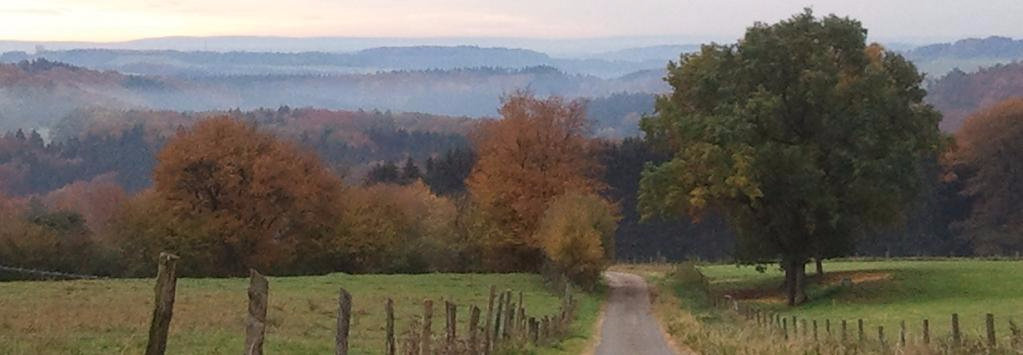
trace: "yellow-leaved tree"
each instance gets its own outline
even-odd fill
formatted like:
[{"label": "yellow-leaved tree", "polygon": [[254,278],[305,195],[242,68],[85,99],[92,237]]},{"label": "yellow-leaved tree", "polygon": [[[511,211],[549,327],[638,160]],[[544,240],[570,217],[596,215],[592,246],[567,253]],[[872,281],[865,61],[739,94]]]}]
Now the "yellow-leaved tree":
[{"label": "yellow-leaved tree", "polygon": [[542,244],[544,252],[555,268],[577,284],[591,289],[599,279],[600,274],[613,258],[615,229],[620,218],[614,205],[597,195],[590,193],[568,192],[553,201],[541,221],[536,237]]}]

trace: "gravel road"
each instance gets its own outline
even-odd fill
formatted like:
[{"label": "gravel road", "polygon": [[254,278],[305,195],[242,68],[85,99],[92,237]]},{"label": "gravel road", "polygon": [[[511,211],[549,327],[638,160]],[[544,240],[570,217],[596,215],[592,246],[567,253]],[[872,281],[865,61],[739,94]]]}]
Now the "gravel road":
[{"label": "gravel road", "polygon": [[657,320],[650,312],[650,302],[647,284],[641,277],[633,274],[617,272],[605,272],[610,290],[602,325],[601,330],[600,340],[595,352],[598,355],[617,355],[636,354],[651,355],[676,354],[666,341]]}]

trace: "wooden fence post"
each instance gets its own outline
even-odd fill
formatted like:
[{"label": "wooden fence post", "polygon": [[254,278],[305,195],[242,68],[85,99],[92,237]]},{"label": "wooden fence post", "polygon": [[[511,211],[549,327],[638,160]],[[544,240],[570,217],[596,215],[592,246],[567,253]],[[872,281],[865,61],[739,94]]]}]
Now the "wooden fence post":
[{"label": "wooden fence post", "polygon": [[453,303],[447,301],[445,302],[446,308],[446,337],[445,352],[449,354],[455,353],[456,349],[455,350],[457,335],[456,325],[457,319],[457,306]]},{"label": "wooden fence post", "polygon": [[478,333],[478,326],[480,314],[480,310],[477,306],[472,306],[470,310],[470,317],[468,325],[469,343],[469,350],[470,354],[479,354]]},{"label": "wooden fence post", "polygon": [[152,317],[145,355],[161,355],[165,353],[169,326],[172,318],[176,287],[176,264],[180,257],[167,253],[160,253],[158,260],[158,270],[156,284],[154,288],[155,294],[154,309]]},{"label": "wooden fence post", "polygon": [[782,318],[782,326],[783,336],[785,340],[789,340],[788,327],[788,318],[786,317],[787,318]]},{"label": "wooden fence post", "polygon": [[509,339],[513,336],[513,331],[512,327],[514,323],[516,304],[511,301],[512,295],[510,291],[507,298],[508,302],[506,309],[506,314],[504,319],[504,323],[502,332],[505,339]]},{"label": "wooden fence post", "polygon": [[952,329],[953,345],[957,347],[961,346],[961,335],[959,325],[959,318],[957,313],[952,313]]},{"label": "wooden fence post", "polygon": [[483,332],[484,338],[484,345],[483,354],[490,354],[493,348],[492,344],[493,342],[491,338],[491,330],[494,308],[494,302],[496,291],[496,286],[492,285],[490,289],[488,308],[488,312],[485,319]]},{"label": "wooden fence post", "polygon": [[433,304],[433,300],[426,299],[423,304],[424,308],[423,319],[421,349],[419,354],[432,354],[432,326]]},{"label": "wooden fence post", "polygon": [[798,339],[799,332],[799,328],[797,322],[797,317],[793,315],[791,318],[791,322],[792,338],[794,339]]},{"label": "wooden fence post", "polygon": [[250,269],[250,285],[248,291],[248,296],[249,300],[245,344],[245,355],[261,355],[264,341],[266,322],[268,295],[268,282],[266,278],[255,270]]},{"label": "wooden fence post", "polygon": [[818,333],[818,326],[817,321],[815,318],[812,322],[812,330],[814,342],[819,340]]},{"label": "wooden fence post", "polygon": [[878,326],[878,337],[881,348],[884,349],[886,346],[886,341],[884,335],[884,327],[882,326]]},{"label": "wooden fence post", "polygon": [[538,323],[535,317],[529,317],[528,323],[529,333],[529,337],[531,341],[534,345],[538,343],[538,335],[539,331],[538,327]]},{"label": "wooden fence post", "polygon": [[904,320],[900,321],[900,346],[905,348],[906,344],[906,324]]},{"label": "wooden fence post", "polygon": [[337,315],[337,322],[335,355],[347,355],[349,350],[349,340],[352,301],[351,294],[343,288],[341,288],[339,294],[339,303]]},{"label": "wooden fence post", "polygon": [[922,324],[922,332],[923,342],[926,346],[930,344],[930,337],[929,320],[927,319],[923,319]]},{"label": "wooden fence post", "polygon": [[396,349],[395,332],[394,328],[395,326],[394,315],[393,300],[389,297],[386,301],[385,311],[386,317],[386,329],[385,327],[386,335],[386,347],[385,351],[387,355],[396,355]]},{"label": "wooden fence post", "polygon": [[518,337],[521,338],[523,333],[525,332],[525,311],[523,293],[522,291],[519,291],[518,296],[518,305],[516,321],[513,326]]},{"label": "wooden fence post", "polygon": [[807,319],[803,318],[805,319],[801,319],[801,336],[805,338],[809,335],[807,320]]},{"label": "wooden fence post", "polygon": [[495,349],[497,345],[501,339],[501,335],[500,331],[502,327],[504,318],[503,315],[504,315],[505,297],[506,293],[501,292],[498,297],[498,300],[495,312],[495,321],[492,329],[490,330],[492,333],[491,339],[492,339],[492,345]]},{"label": "wooden fence post", "polygon": [[862,319],[858,319],[858,340],[861,344],[865,339],[864,328],[864,323]]},{"label": "wooden fence post", "polygon": [[847,339],[847,321],[843,319],[841,322],[841,341],[846,343]]},{"label": "wooden fence post", "polygon": [[986,315],[986,325],[988,346],[992,348],[996,347],[996,340],[994,316],[991,312]]},{"label": "wooden fence post", "polygon": [[825,331],[827,335],[827,336],[830,340],[832,335],[830,319],[826,319],[825,322]]}]

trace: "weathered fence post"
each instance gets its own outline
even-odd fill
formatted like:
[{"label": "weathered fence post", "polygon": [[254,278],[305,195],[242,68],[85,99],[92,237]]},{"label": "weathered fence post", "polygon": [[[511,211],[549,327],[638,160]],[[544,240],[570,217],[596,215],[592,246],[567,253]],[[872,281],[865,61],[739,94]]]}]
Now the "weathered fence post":
[{"label": "weathered fence post", "polygon": [[494,306],[494,300],[496,292],[496,286],[491,286],[490,290],[488,308],[488,312],[485,319],[483,332],[484,338],[484,345],[483,354],[490,354],[493,348],[492,344],[493,342],[491,338],[491,329],[493,316]]},{"label": "weathered fence post", "polygon": [[1023,336],[1021,336],[1021,330],[1014,321],[1010,318],[1008,322],[1011,334],[1011,345],[1013,349],[1020,345],[1021,340],[1023,340]]},{"label": "weathered fence post", "polygon": [[953,345],[957,347],[961,346],[961,335],[959,325],[959,318],[957,313],[952,313],[952,329]]},{"label": "weathered fence post", "polygon": [[782,326],[783,336],[785,340],[789,340],[788,327],[788,318],[782,318]]},{"label": "weathered fence post", "polygon": [[803,318],[805,319],[801,319],[801,336],[805,338],[809,335],[807,320],[807,319]]},{"label": "weathered fence post", "polygon": [[927,319],[923,319],[922,324],[922,336],[923,342],[926,346],[930,344],[930,337],[929,320]]},{"label": "weathered fence post", "polygon": [[847,321],[843,319],[841,322],[841,341],[846,343],[847,339]]},{"label": "weathered fence post", "polygon": [[529,317],[528,323],[529,333],[529,337],[531,341],[534,345],[538,343],[539,339],[539,333],[539,326],[537,320],[533,317]]},{"label": "weathered fence post", "polygon": [[479,354],[478,333],[478,326],[480,314],[480,310],[477,306],[472,306],[470,312],[470,317],[468,325],[469,343],[469,354]]},{"label": "weathered fence post", "polygon": [[350,331],[351,313],[352,299],[350,293],[343,288],[341,288],[339,292],[339,301],[337,315],[336,346],[335,355],[347,355],[349,348],[349,342],[348,340]]},{"label": "weathered fence post", "polygon": [[433,300],[425,299],[423,305],[424,307],[421,345],[420,354],[432,354],[432,326],[433,304]]},{"label": "weathered fence post", "polygon": [[906,324],[904,320],[900,321],[900,346],[905,348],[906,344]]},{"label": "weathered fence post", "polygon": [[796,316],[792,316],[791,318],[791,322],[792,338],[794,339],[798,339],[799,335],[799,329]]},{"label": "weathered fence post", "polygon": [[456,332],[457,310],[457,306],[453,303],[446,301],[446,339],[445,350],[447,354],[455,353],[456,349],[455,350],[457,336]]},{"label": "weathered fence post", "polygon": [[245,344],[245,355],[261,355],[265,332],[268,296],[268,282],[266,278],[255,270],[250,269],[250,285],[248,291],[248,296],[249,300]]},{"label": "weathered fence post", "polygon": [[996,346],[996,340],[995,327],[994,316],[991,312],[986,315],[986,326],[987,340],[988,346],[992,348]]},{"label": "weathered fence post", "polygon": [[858,341],[862,343],[865,339],[864,327],[864,323],[862,319],[858,319]]},{"label": "weathered fence post", "polygon": [[817,321],[816,319],[812,321],[812,330],[814,342],[819,340],[818,333],[818,326]]},{"label": "weathered fence post", "polygon": [[387,355],[396,355],[396,349],[395,332],[394,328],[395,326],[394,315],[393,300],[389,297],[386,301],[385,311],[386,317],[386,324],[385,328],[386,334],[386,348],[385,350]]},{"label": "weathered fence post", "polygon": [[825,331],[827,335],[828,338],[831,339],[832,335],[830,319],[826,319],[825,322]]},{"label": "weathered fence post", "polygon": [[145,355],[161,355],[165,353],[168,333],[170,322],[172,318],[176,287],[176,263],[179,258],[175,255],[167,253],[161,253],[158,258],[158,268],[156,284],[154,288],[155,294],[154,309],[149,332],[149,336]]},{"label": "weathered fence post", "polygon": [[886,341],[884,335],[884,327],[882,326],[878,326],[878,339],[881,347],[883,350],[886,346]]},{"label": "weathered fence post", "polygon": [[495,349],[497,345],[501,339],[501,335],[500,331],[502,327],[505,302],[505,295],[507,294],[502,292],[498,297],[498,300],[495,312],[495,319],[493,329],[489,330],[492,332],[491,340],[492,338],[492,345]]},{"label": "weathered fence post", "polygon": [[513,330],[512,327],[514,323],[514,319],[516,306],[515,303],[511,302],[512,295],[510,291],[507,298],[508,300],[506,308],[506,314],[504,319],[504,323],[502,332],[505,339],[510,339],[513,334]]}]

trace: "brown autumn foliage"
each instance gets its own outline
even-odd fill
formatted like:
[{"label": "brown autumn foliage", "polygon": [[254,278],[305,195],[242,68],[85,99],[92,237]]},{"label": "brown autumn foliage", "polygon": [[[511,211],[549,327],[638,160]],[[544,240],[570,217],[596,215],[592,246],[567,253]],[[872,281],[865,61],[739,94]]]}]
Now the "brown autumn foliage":
[{"label": "brown autumn foliage", "polygon": [[965,180],[964,194],[973,200],[970,215],[962,224],[966,236],[972,240],[976,252],[981,255],[1004,254],[1023,251],[1023,97],[1004,101],[969,117],[956,136],[958,149],[953,155],[956,173]]},{"label": "brown autumn foliage", "polygon": [[315,243],[331,236],[330,230],[340,214],[337,204],[341,190],[341,181],[323,167],[314,155],[245,123],[226,117],[220,117],[202,121],[172,138],[158,155],[158,163],[154,171],[154,191],[158,204],[163,204],[176,219],[199,227],[182,234],[172,250],[181,253],[183,258],[200,249],[190,247],[201,243],[212,270],[205,270],[205,274],[244,274],[250,267],[269,272],[284,270],[295,256],[294,250],[302,244]]},{"label": "brown autumn foliage", "polygon": [[108,173],[96,177],[89,181],[77,181],[47,194],[44,199],[47,206],[54,210],[71,211],[81,215],[92,234],[97,237],[102,237],[111,234],[111,223],[113,218],[127,201],[129,197],[122,187],[117,182],[113,173]]},{"label": "brown autumn foliage", "polygon": [[460,234],[454,229],[458,212],[452,200],[433,194],[425,184],[419,181],[408,185],[384,184],[349,188],[344,194],[346,203],[342,229],[346,229],[346,235],[336,240],[334,255],[348,255],[348,269],[357,271],[396,272],[463,271],[466,266],[459,263],[470,244],[460,239]]},{"label": "brown autumn foliage", "polygon": [[976,72],[968,74],[958,70],[953,71],[929,85],[926,101],[942,112],[943,116],[940,126],[943,131],[954,132],[960,128],[971,114],[985,108],[990,107],[1004,100],[1015,97],[1023,96],[1023,63],[1000,64],[981,69]]},{"label": "brown autumn foliage", "polygon": [[501,119],[484,123],[470,136],[479,157],[467,183],[473,199],[507,232],[492,236],[487,242],[493,255],[487,259],[499,264],[491,266],[497,269],[527,270],[537,268],[542,262],[543,254],[535,233],[543,215],[554,198],[568,191],[593,192],[601,189],[601,183],[595,177],[601,168],[586,136],[587,124],[583,103],[576,101],[566,101],[561,97],[538,98],[528,93],[520,92],[505,98],[500,111]]}]

